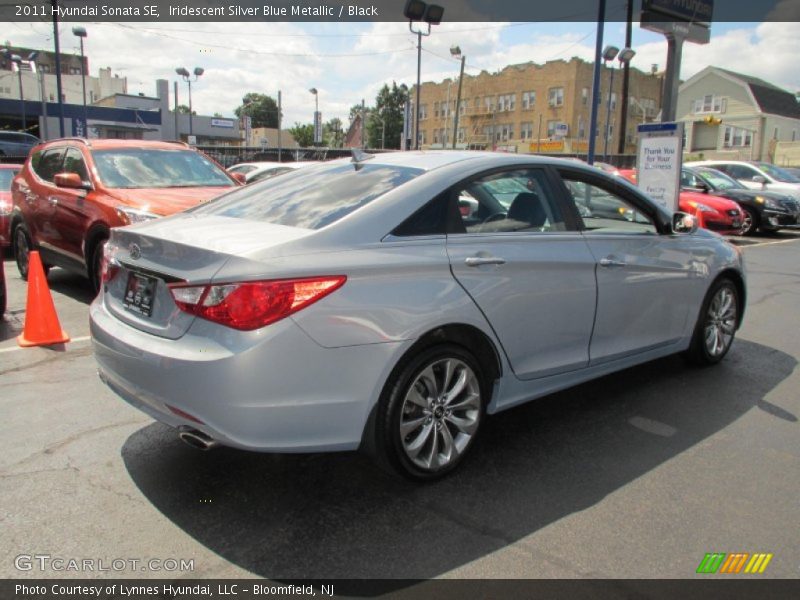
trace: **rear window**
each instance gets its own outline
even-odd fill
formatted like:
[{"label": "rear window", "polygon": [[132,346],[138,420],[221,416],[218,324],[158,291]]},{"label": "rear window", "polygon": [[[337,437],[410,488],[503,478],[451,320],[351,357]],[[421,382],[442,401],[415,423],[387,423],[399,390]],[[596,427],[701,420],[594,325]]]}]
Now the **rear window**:
[{"label": "rear window", "polygon": [[11,189],[11,185],[14,177],[18,172],[18,169],[0,169],[0,191],[9,190]]},{"label": "rear window", "polygon": [[134,148],[125,149],[97,150],[91,151],[100,178],[106,186],[113,188],[159,188],[233,186],[232,181],[219,167],[198,152],[187,150],[169,150]]},{"label": "rear window", "polygon": [[377,198],[423,173],[423,169],[376,164],[365,164],[357,165],[339,163],[335,165],[324,165],[302,169],[232,192],[217,200],[195,208],[193,212],[259,221],[288,226],[309,229],[319,229],[335,222]]}]

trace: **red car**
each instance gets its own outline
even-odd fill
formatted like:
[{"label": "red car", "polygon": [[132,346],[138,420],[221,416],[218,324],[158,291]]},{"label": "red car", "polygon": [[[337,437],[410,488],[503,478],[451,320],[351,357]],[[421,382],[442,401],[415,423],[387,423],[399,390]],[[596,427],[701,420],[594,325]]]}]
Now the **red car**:
[{"label": "red car", "polygon": [[724,198],[702,193],[681,191],[679,197],[679,210],[697,216],[700,226],[724,235],[741,235],[744,221],[741,208],[736,202]]},{"label": "red car", "polygon": [[23,279],[27,277],[29,251],[39,250],[45,267],[56,265],[87,276],[97,292],[101,283],[102,249],[111,229],[175,213],[209,200],[240,184],[238,179],[227,173],[214,161],[184,143],[132,140],[66,138],[47,142],[34,147],[12,186],[13,210],[11,217],[11,242],[19,271]]},{"label": "red car", "polygon": [[0,164],[0,259],[2,256],[2,249],[10,244],[10,218],[12,207],[12,200],[11,191],[12,181],[23,165],[16,164]]}]

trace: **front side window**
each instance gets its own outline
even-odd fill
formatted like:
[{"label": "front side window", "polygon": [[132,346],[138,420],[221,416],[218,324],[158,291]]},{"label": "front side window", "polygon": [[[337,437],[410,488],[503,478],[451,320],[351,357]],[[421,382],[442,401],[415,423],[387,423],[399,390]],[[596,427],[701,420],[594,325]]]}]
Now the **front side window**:
[{"label": "front side window", "polygon": [[630,202],[611,189],[588,181],[583,181],[566,173],[564,180],[576,209],[582,220],[585,230],[593,233],[624,234],[657,234],[657,228],[651,219],[640,211]]},{"label": "front side window", "polygon": [[61,172],[65,150],[65,148],[55,148],[35,153],[31,159],[31,165],[35,173],[42,179],[49,182],[53,182],[55,174]]},{"label": "front side window", "polygon": [[488,175],[475,179],[455,188],[454,193],[457,198],[464,232],[472,234],[520,232],[548,232],[565,230],[565,225],[551,188],[546,179],[544,171],[540,169],[517,169]]},{"label": "front side window", "polygon": [[63,167],[63,172],[79,174],[82,182],[90,182],[89,177],[83,157],[80,151],[75,148],[69,148],[66,152]]},{"label": "front side window", "polygon": [[239,189],[221,198],[190,210],[200,213],[251,220],[307,229],[319,229],[335,222],[386,193],[424,173],[421,169],[368,163],[359,165],[345,164],[323,165],[298,170],[255,185]]},{"label": "front side window", "polygon": [[216,165],[200,153],[189,150],[166,150],[147,148],[127,148],[123,149],[94,150],[92,153],[99,176],[106,186],[113,188],[156,188],[233,186],[230,178]]}]

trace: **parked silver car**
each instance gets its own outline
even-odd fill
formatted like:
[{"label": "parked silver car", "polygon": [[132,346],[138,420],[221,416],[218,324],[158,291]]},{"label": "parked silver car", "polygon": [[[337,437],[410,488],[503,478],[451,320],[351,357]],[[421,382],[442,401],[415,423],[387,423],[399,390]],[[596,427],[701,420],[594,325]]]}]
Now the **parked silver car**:
[{"label": "parked silver car", "polygon": [[[91,330],[101,378],[126,401],[177,430],[184,441],[205,449],[217,444],[270,453],[366,449],[381,463],[411,478],[432,479],[453,470],[471,447],[484,416],[605,374],[680,351],[699,363],[714,364],[727,354],[743,315],[745,284],[741,252],[717,235],[697,228],[689,215],[667,213],[625,181],[574,162],[508,154],[456,152],[404,152],[333,161],[239,189],[185,213],[112,231],[106,250],[104,289],[91,306]],[[592,213],[592,197],[618,201],[619,211]],[[477,205],[466,210],[459,206],[467,196]]]}]

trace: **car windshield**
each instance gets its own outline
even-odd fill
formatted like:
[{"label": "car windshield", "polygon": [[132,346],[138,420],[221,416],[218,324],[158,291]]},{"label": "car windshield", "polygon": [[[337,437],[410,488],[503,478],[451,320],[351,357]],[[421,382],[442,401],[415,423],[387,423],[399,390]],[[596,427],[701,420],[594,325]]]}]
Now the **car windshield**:
[{"label": "car windshield", "polygon": [[19,171],[15,169],[0,169],[0,191],[6,190],[10,190],[12,181],[14,177]]},{"label": "car windshield", "polygon": [[128,148],[124,149],[94,150],[92,154],[101,180],[107,186],[113,188],[152,188],[233,186],[232,181],[221,169],[200,153],[190,150],[167,150],[147,148]]},{"label": "car windshield", "polygon": [[376,164],[363,164],[338,163],[297,170],[236,191],[191,211],[195,212],[267,222],[282,225],[310,229],[318,229],[335,222],[377,198],[423,173],[422,169]]},{"label": "car windshield", "polygon": [[714,190],[743,189],[748,189],[737,181],[724,173],[713,169],[698,169],[696,172],[698,176],[710,186]]},{"label": "car windshield", "polygon": [[774,179],[780,182],[793,183],[800,183],[800,179],[780,168],[768,163],[758,163],[758,167]]}]

